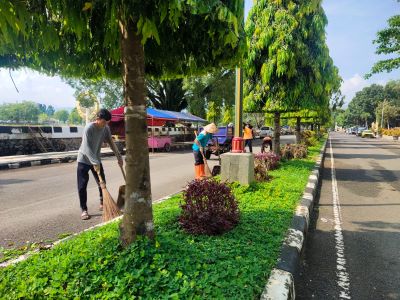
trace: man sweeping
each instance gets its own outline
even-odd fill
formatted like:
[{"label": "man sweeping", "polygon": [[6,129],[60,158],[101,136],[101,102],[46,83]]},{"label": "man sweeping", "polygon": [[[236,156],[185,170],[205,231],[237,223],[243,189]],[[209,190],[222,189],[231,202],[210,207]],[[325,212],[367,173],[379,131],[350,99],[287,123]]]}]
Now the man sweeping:
[{"label": "man sweeping", "polygon": [[194,141],[192,148],[194,154],[195,162],[195,179],[201,179],[205,177],[205,167],[203,157],[204,153],[204,149],[207,145],[208,141],[212,138],[212,134],[217,133],[218,129],[214,123],[213,123],[206,125],[201,132],[197,136]]},{"label": "man sweeping", "polygon": [[103,195],[98,174],[99,172],[105,183],[104,169],[101,162],[100,153],[103,142],[107,142],[110,146],[118,160],[118,164],[122,167],[123,163],[122,157],[119,152],[112,139],[110,129],[108,125],[111,119],[111,113],[106,109],[100,109],[96,115],[96,120],[86,125],[83,133],[81,146],[80,146],[77,159],[78,164],[77,169],[77,180],[80,205],[82,211],[81,216],[82,221],[90,219],[90,215],[88,214],[87,203],[87,187],[89,180],[89,170],[91,171],[99,188],[100,202],[99,210],[103,210]]}]

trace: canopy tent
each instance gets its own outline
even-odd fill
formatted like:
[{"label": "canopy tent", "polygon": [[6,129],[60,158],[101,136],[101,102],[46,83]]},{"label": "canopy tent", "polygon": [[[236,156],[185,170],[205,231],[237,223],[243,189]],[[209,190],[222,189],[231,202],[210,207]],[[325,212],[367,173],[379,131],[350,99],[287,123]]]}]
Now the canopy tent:
[{"label": "canopy tent", "polygon": [[[206,123],[207,121],[201,118],[188,113],[179,112],[163,110],[152,108],[147,108],[147,119],[161,120],[166,121],[171,121],[178,122],[176,121],[193,122]],[[112,115],[111,122],[119,122],[124,120],[124,106],[120,107],[110,111]]]},{"label": "canopy tent", "polygon": [[[206,123],[207,121],[199,117],[193,115],[189,113],[178,112],[166,110],[162,111],[180,121],[191,122],[193,122]],[[160,111],[159,109],[158,111]]]},{"label": "canopy tent", "polygon": [[[183,113],[179,112],[169,111],[152,108],[146,108],[147,116],[147,126],[165,126],[167,122],[174,123],[178,122],[195,123],[206,123],[207,121],[203,119],[188,113]],[[119,107],[110,111],[112,115],[110,126],[111,131],[113,135],[117,135],[121,137],[125,136],[124,110],[124,109],[124,106]]]}]

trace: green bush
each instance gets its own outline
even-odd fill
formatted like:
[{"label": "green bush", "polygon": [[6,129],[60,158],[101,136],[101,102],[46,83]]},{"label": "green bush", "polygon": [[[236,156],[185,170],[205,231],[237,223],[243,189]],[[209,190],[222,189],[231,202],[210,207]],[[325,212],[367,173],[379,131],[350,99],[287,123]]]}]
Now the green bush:
[{"label": "green bush", "polygon": [[307,130],[305,130],[301,132],[301,139],[302,143],[303,143],[307,146],[314,146],[318,144],[319,140],[317,136],[315,131]]},{"label": "green bush", "polygon": [[304,158],[306,158],[308,154],[307,147],[306,145],[302,144],[287,144],[282,147],[281,148],[281,157],[285,160],[289,160],[295,158],[299,159]]}]

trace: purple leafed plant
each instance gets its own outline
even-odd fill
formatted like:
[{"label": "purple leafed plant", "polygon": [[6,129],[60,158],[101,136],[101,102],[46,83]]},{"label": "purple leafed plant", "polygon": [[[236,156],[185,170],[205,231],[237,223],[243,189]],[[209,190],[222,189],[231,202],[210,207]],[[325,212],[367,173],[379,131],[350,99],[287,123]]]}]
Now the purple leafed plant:
[{"label": "purple leafed plant", "polygon": [[219,235],[231,230],[238,222],[240,217],[239,213],[238,204],[229,187],[223,183],[219,183],[212,179],[207,179],[203,180],[195,180],[189,183],[183,195],[183,200],[180,205],[182,212],[179,218],[179,222],[182,228],[187,232],[193,234]]},{"label": "purple leafed plant", "polygon": [[264,166],[267,171],[269,170],[273,170],[277,168],[279,164],[280,160],[280,156],[276,154],[273,152],[266,152],[264,153],[259,153],[255,154],[255,167],[260,166]]}]

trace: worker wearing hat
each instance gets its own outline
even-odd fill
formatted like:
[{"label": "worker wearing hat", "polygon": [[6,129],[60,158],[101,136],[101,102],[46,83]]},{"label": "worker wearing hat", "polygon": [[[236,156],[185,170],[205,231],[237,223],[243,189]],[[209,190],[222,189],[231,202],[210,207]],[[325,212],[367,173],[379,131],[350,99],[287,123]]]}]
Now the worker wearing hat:
[{"label": "worker wearing hat", "polygon": [[207,144],[212,137],[212,134],[217,133],[218,129],[214,123],[213,123],[206,125],[201,132],[195,139],[192,147],[194,155],[195,161],[195,179],[200,179],[205,176],[205,169],[203,157],[204,153],[204,149],[207,145]]}]

